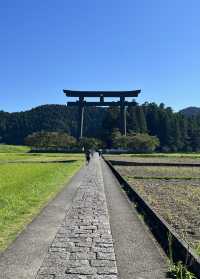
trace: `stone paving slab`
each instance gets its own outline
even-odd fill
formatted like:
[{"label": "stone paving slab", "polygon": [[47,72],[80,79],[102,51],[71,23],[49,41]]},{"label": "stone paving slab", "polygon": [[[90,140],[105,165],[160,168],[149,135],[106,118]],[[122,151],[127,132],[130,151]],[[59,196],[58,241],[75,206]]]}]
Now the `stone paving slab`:
[{"label": "stone paving slab", "polygon": [[117,279],[117,267],[116,263],[112,236],[109,222],[109,218],[104,190],[104,185],[100,162],[98,156],[96,154],[88,166],[88,170],[83,178],[80,186],[73,201],[71,208],[66,212],[66,216],[55,237],[50,247],[43,263],[38,272],[36,279],[43,279]]}]

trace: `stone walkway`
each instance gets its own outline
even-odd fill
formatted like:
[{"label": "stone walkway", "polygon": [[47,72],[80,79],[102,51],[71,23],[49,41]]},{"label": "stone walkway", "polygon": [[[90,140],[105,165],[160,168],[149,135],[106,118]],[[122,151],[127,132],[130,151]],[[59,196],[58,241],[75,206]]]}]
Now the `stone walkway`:
[{"label": "stone walkway", "polygon": [[34,219],[5,252],[0,255],[0,279],[113,279],[162,279],[166,278],[167,267],[166,260],[162,254],[155,240],[145,225],[140,219],[132,203],[129,202],[124,192],[106,164],[95,154],[89,165],[78,172],[56,198],[47,205],[38,216]]},{"label": "stone walkway", "polygon": [[102,172],[100,162],[98,155],[94,155],[94,157],[88,166],[88,170],[83,178],[79,188],[78,189],[71,207],[66,213],[65,218],[56,235],[40,268],[36,277],[38,279],[112,279],[117,279],[117,269],[108,213],[106,202]]}]

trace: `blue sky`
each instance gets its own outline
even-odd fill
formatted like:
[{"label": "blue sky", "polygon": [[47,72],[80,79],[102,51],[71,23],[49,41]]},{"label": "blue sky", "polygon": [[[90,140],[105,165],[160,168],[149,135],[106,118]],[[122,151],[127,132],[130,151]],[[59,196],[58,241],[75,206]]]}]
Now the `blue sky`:
[{"label": "blue sky", "polygon": [[196,0],[77,0],[1,0],[0,5],[0,110],[11,111],[21,111],[41,104],[54,103],[64,104],[66,99],[62,92],[62,88],[85,90],[127,90],[141,88],[143,93],[137,100],[141,103],[146,101],[158,103],[162,102],[176,110],[192,105],[200,106],[200,1]]}]

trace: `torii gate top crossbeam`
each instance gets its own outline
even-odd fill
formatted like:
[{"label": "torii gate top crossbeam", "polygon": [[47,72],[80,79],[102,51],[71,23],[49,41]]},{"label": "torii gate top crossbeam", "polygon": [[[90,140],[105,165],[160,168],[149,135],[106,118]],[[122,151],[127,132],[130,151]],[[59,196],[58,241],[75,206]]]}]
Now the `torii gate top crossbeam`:
[{"label": "torii gate top crossbeam", "polygon": [[81,91],[67,90],[63,90],[63,92],[67,95],[65,96],[72,97],[137,97],[141,91],[141,90],[123,91]]},{"label": "torii gate top crossbeam", "polygon": [[[120,106],[121,122],[121,131],[123,135],[126,135],[126,106],[130,106],[135,105],[135,102],[130,102],[126,101],[125,97],[138,97],[138,96],[141,91],[142,90],[122,91],[81,91],[67,90],[63,90],[67,97],[74,97],[79,98],[79,100],[75,102],[68,102],[68,106],[78,106],[79,110],[79,118],[78,123],[79,129],[79,133],[77,138],[82,138],[83,134],[83,123],[84,107],[89,106]],[[99,97],[101,101],[97,102],[87,102],[83,99],[86,97],[86,98],[91,97]],[[116,98],[120,98],[120,101],[114,102],[104,102],[104,98],[108,98],[106,97]]]}]

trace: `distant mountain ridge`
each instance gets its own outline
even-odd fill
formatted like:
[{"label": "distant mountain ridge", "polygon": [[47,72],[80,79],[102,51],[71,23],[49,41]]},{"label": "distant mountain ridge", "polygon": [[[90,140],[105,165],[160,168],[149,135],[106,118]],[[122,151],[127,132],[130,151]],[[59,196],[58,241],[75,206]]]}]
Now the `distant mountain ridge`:
[{"label": "distant mountain ridge", "polygon": [[180,113],[184,114],[184,115],[189,117],[198,115],[199,113],[200,115],[200,107],[194,107],[190,106],[192,107],[188,107],[184,109],[180,110]]}]

